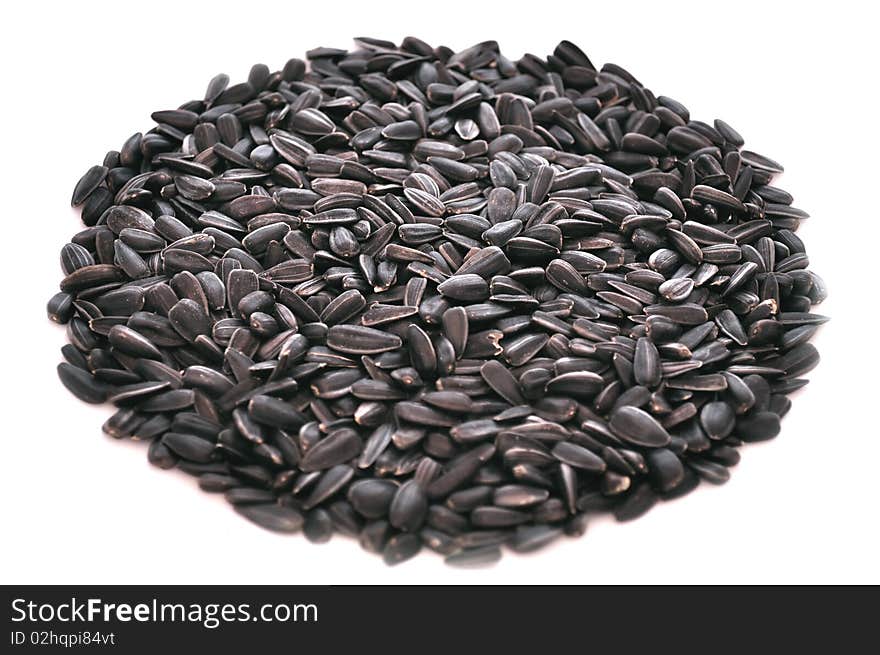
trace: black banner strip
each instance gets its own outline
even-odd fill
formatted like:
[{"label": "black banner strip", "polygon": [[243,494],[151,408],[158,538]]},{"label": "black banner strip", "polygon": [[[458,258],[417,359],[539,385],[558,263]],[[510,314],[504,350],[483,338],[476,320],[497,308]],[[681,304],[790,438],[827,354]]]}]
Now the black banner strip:
[{"label": "black banner strip", "polygon": [[320,648],[329,655],[342,648],[357,648],[366,652],[434,652],[441,647],[454,653],[534,649],[596,653],[600,647],[626,652],[673,653],[683,649],[712,654],[733,648],[762,653],[773,643],[789,651],[796,644],[842,652],[866,650],[871,642],[861,640],[873,622],[877,606],[876,589],[819,588],[621,587],[555,587],[369,586],[333,587],[284,586],[270,587],[230,586],[16,586],[0,588],[6,630],[0,641],[0,653],[71,651],[135,653],[197,646],[202,653],[305,653],[305,648]]}]

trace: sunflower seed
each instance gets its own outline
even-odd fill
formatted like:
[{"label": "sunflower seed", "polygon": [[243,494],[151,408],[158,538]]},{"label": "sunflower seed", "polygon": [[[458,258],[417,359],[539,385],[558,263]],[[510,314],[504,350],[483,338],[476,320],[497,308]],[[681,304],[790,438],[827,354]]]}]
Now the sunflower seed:
[{"label": "sunflower seed", "polygon": [[581,446],[568,442],[560,442],[553,447],[552,453],[554,457],[570,466],[593,473],[599,474],[604,472],[607,464],[599,457],[589,450]]},{"label": "sunflower seed", "polygon": [[177,455],[187,460],[199,463],[205,463],[212,460],[215,450],[215,444],[201,437],[195,435],[171,432],[167,432],[162,438],[166,447]]},{"label": "sunflower seed", "polygon": [[417,535],[410,533],[401,533],[390,538],[382,553],[383,561],[388,565],[395,565],[400,563],[415,556],[421,549],[422,544],[420,539]]},{"label": "sunflower seed", "polygon": [[649,448],[660,447],[667,445],[671,437],[655,418],[643,410],[630,406],[622,406],[613,411],[608,425],[616,436],[631,444]]},{"label": "sunflower seed", "polygon": [[97,165],[90,168],[77,183],[72,196],[71,205],[76,206],[82,204],[99,186],[104,180],[108,172],[107,166]]},{"label": "sunflower seed", "polygon": [[661,382],[662,374],[660,355],[656,347],[648,338],[642,337],[637,340],[633,362],[633,374],[637,383],[650,388],[656,387]]},{"label": "sunflower seed", "polygon": [[297,532],[303,527],[304,519],[301,513],[293,508],[274,503],[270,504],[253,504],[236,506],[236,511],[249,520],[261,527],[274,532],[289,533]]},{"label": "sunflower seed", "polygon": [[398,349],[402,344],[402,340],[396,335],[371,328],[352,325],[337,325],[330,327],[327,333],[327,345],[331,348],[340,352],[351,354],[375,354]]},{"label": "sunflower seed", "polygon": [[480,372],[481,376],[492,389],[500,396],[512,405],[525,404],[525,399],[522,394],[522,391],[517,381],[507,368],[497,361],[491,360],[482,365]]},{"label": "sunflower seed", "polygon": [[369,519],[374,519],[386,516],[398,489],[398,485],[389,480],[373,479],[363,479],[353,483],[349,486],[347,497],[349,501],[358,513]]},{"label": "sunflower seed", "polygon": [[323,470],[342,463],[356,457],[361,453],[363,442],[356,432],[349,428],[341,428],[329,434],[305,453],[299,465],[302,470],[307,472]]},{"label": "sunflower seed", "polygon": [[68,327],[59,378],[75,395],[93,404],[109,400],[121,408],[103,424],[109,436],[149,440],[149,461],[196,475],[205,490],[222,491],[239,512],[261,526],[323,542],[337,532],[357,536],[363,547],[397,564],[427,546],[461,566],[493,563],[504,545],[530,552],[565,534],[583,534],[586,513],[611,510],[621,521],[637,517],[659,500],[685,495],[703,480],[723,484],[741,443],[774,438],[791,403],[787,394],[804,386],[820,355],[809,342],[827,317],[809,312],[828,292],[814,273],[796,227],[809,216],[771,182],[781,165],[743,147],[743,138],[724,121],[697,122],[680,102],[653,94],[619,65],[596,68],[576,45],[563,40],[545,61],[531,54],[509,62],[491,40],[456,54],[409,37],[400,44],[360,37],[354,50],[319,48],[273,72],[258,64],[242,84],[216,75],[202,100],[151,114],[158,127],[132,136],[79,179],[72,196],[86,226],[61,249],[62,285],[46,306],[49,318]]},{"label": "sunflower seed", "polygon": [[65,387],[81,400],[90,403],[102,403],[107,399],[108,391],[107,386],[94,378],[92,374],[68,363],[60,363],[57,368],[58,375]]}]

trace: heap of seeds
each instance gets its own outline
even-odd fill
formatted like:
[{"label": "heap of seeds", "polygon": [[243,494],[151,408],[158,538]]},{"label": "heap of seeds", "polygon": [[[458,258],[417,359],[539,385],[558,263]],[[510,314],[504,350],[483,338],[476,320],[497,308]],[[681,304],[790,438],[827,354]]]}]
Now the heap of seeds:
[{"label": "heap of seeds", "polygon": [[511,62],[491,40],[457,53],[408,37],[400,44],[360,37],[353,51],[321,47],[275,71],[254,65],[246,82],[230,85],[226,74],[211,79],[204,98],[152,114],[157,127],[134,135],[81,178],[72,196],[86,226],[60,252],[64,278],[47,308],[51,318],[68,326],[59,378],[79,399],[118,406],[103,428],[112,437],[145,440],[151,463],[196,475],[203,490],[223,493],[239,513],[265,528],[324,541],[336,532],[357,536],[362,546],[396,564],[427,546],[457,565],[493,562],[504,544],[521,553],[584,530],[584,516],[610,510],[620,521],[639,517],[659,500],[683,496],[703,481],[724,483],[743,443],[771,439],[819,354],[808,341],[825,318],[808,311],[825,297],[824,283],[811,272],[797,226],[808,215],[770,181],[782,166],[743,147],[742,137],[726,123],[693,121],[684,104],[649,91],[627,71],[610,63],[597,70],[580,48],[565,40],[544,60],[530,54]]}]

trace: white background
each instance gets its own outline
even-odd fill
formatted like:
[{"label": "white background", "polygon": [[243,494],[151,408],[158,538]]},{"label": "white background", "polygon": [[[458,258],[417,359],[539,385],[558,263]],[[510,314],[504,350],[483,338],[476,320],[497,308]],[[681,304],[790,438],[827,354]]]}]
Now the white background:
[{"label": "white background", "polygon": [[[144,3],[16,3],[4,9],[0,112],[2,318],[0,446],[0,583],[724,583],[879,582],[877,508],[880,468],[878,325],[878,123],[876,20],[857,7],[871,3],[671,2],[356,2],[152,2]],[[133,132],[150,128],[149,113],[201,96],[208,79],[220,71],[241,82],[256,61],[276,69],[315,45],[350,47],[352,36],[367,35],[399,41],[409,33],[459,49],[493,37],[511,59],[529,51],[545,56],[562,37],[578,42],[598,66],[609,60],[627,67],[653,91],[682,100],[696,119],[724,118],[746,137],[747,146],[782,162],[788,171],[779,181],[812,216],[801,229],[813,266],[829,284],[832,297],[816,311],[834,316],[814,341],[824,357],[807,388],[797,394],[778,440],[747,447],[727,486],[704,486],[685,499],[659,506],[633,524],[594,519],[586,534],[531,556],[506,555],[498,565],[484,570],[452,570],[431,554],[391,569],[344,537],[316,547],[300,536],[286,537],[265,532],[240,519],[220,497],[201,493],[191,477],[150,467],[143,445],[111,441],[99,429],[112,409],[82,404],[65,391],[55,375],[65,331],[45,320],[45,303],[61,279],[57,252],[80,225],[68,199],[78,177]]]}]

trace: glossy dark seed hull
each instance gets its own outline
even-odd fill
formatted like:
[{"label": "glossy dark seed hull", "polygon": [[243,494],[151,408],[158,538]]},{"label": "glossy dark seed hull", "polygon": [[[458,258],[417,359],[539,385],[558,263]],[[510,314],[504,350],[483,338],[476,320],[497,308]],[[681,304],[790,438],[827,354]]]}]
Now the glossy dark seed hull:
[{"label": "glossy dark seed hull", "polygon": [[429,549],[456,566],[485,566],[499,560],[502,546],[529,553],[565,535],[581,535],[588,515],[605,511],[627,521],[706,482],[725,483],[744,443],[774,438],[791,403],[786,395],[803,386],[820,357],[809,341],[825,318],[808,310],[826,297],[825,284],[813,272],[796,228],[808,215],[771,182],[781,165],[748,149],[730,124],[694,121],[681,103],[654,93],[617,65],[596,68],[578,47],[564,40],[546,60],[529,55],[514,63],[490,40],[457,53],[410,37],[400,46],[359,38],[353,51],[320,48],[274,72],[257,64],[246,82],[230,86],[225,74],[213,78],[204,97],[152,115],[158,126],[134,135],[76,182],[72,198],[86,225],[62,250],[60,291],[46,305],[49,318],[68,327],[59,379],[77,398],[118,407],[102,428],[111,437],[146,440],[151,463],[196,475],[203,491],[223,494],[241,515],[264,528],[325,543],[336,532],[352,536],[391,565]]}]

